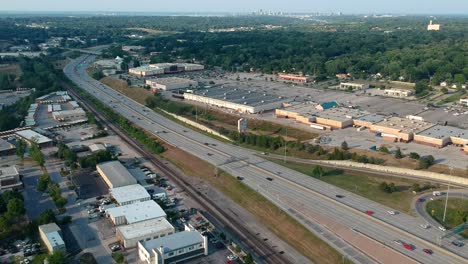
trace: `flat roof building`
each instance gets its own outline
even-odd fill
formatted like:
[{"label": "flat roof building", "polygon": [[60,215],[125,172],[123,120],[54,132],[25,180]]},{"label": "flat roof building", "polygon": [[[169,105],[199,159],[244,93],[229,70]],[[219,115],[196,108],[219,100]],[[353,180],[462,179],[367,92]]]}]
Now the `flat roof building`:
[{"label": "flat roof building", "polygon": [[64,243],[61,230],[56,223],[50,223],[50,224],[42,225],[38,227],[40,236],[41,239],[47,248],[49,252],[49,253],[53,253],[57,251],[66,251],[65,241]]},{"label": "flat roof building", "polygon": [[25,140],[30,144],[34,142],[38,144],[41,147],[48,147],[53,145],[53,141],[49,138],[38,133],[32,130],[21,130],[23,131],[18,131],[14,134],[18,137]]},{"label": "flat roof building", "polygon": [[175,229],[169,222],[166,218],[156,218],[152,219],[127,225],[121,225],[116,228],[116,233],[117,237],[121,242],[125,248],[132,248],[137,246],[137,243],[142,242],[149,241],[153,239],[163,238],[175,233]]},{"label": "flat roof building", "polygon": [[413,118],[389,117],[380,122],[372,125],[370,129],[373,132],[377,132],[381,134],[382,138],[389,140],[395,141],[406,142],[413,140],[414,135],[427,129],[435,125],[434,124]]},{"label": "flat roof building", "polygon": [[166,213],[164,211],[154,200],[150,200],[117,207],[111,208],[105,211],[115,226],[130,224],[132,224],[148,220],[157,218],[166,217]]},{"label": "flat roof building", "polygon": [[386,118],[384,115],[376,114],[370,114],[362,116],[356,118],[353,120],[353,124],[357,126],[364,127],[370,129],[373,124],[378,123],[382,121]]},{"label": "flat roof building", "polygon": [[341,90],[364,90],[369,88],[369,86],[370,85],[361,83],[345,82],[341,82],[339,88]]},{"label": "flat roof building", "polygon": [[295,82],[300,83],[308,83],[314,79],[308,76],[299,75],[295,74],[279,74],[278,77],[283,80]]},{"label": "flat roof building", "polygon": [[16,153],[16,149],[15,145],[11,144],[11,143],[5,140],[0,138],[0,156],[4,156],[13,155]]},{"label": "flat roof building", "polygon": [[53,118],[58,121],[69,121],[85,119],[88,117],[86,117],[86,113],[83,109],[79,108],[75,108],[77,109],[52,112],[52,114]]},{"label": "flat roof building", "polygon": [[106,148],[103,144],[97,143],[89,145],[89,150],[92,152],[105,151],[106,149]]},{"label": "flat roof building", "polygon": [[109,190],[110,194],[116,201],[120,206],[128,205],[134,203],[142,202],[146,201],[151,200],[151,197],[145,188],[139,184],[135,184],[131,185],[128,185],[120,187],[112,188]]},{"label": "flat roof building", "polygon": [[425,130],[414,135],[414,142],[435,147],[441,148],[449,144],[460,145],[464,146],[468,144],[468,132],[467,130],[454,127],[450,126],[436,125]]},{"label": "flat roof building", "polygon": [[162,78],[146,80],[146,84],[150,86],[152,92],[156,92],[158,90],[165,90],[163,91],[172,90],[191,88],[194,88],[198,86],[198,83],[199,82],[184,78],[173,77],[169,77],[167,78]]},{"label": "flat roof building", "polygon": [[0,167],[0,190],[16,190],[21,188],[22,187],[22,183],[20,179],[20,176],[15,166],[10,166],[6,167]]},{"label": "flat roof building", "polygon": [[130,185],[136,184],[137,182],[136,180],[124,166],[118,161],[110,161],[108,162],[101,163],[96,166],[97,171],[101,176],[109,188],[115,188]]},{"label": "flat roof building", "polygon": [[204,66],[199,64],[183,63],[159,63],[157,64],[151,64],[138,67],[129,69],[129,73],[135,75],[144,77],[148,76],[152,76],[166,74],[186,72],[203,70]]},{"label": "flat roof building", "polygon": [[384,95],[392,97],[407,97],[413,95],[413,91],[412,90],[402,89],[393,88],[389,89],[385,89],[384,91]]},{"label": "flat roof building", "polygon": [[337,107],[339,106],[337,102],[333,101],[328,102],[322,103],[318,105],[315,107],[316,109],[321,111],[332,108]]},{"label": "flat roof building", "polygon": [[184,96],[185,99],[204,103],[210,105],[217,106],[217,107],[230,109],[237,112],[244,113],[256,113],[271,110],[282,107],[283,103],[291,102],[294,99],[280,96],[276,96],[264,93],[236,88],[228,87],[215,87],[215,88],[196,90],[192,93],[185,93]]},{"label": "flat roof building", "polygon": [[428,32],[429,31],[439,31],[440,29],[440,24],[433,24],[433,22],[431,19],[427,27]]},{"label": "flat roof building", "polygon": [[201,235],[198,231],[183,231],[171,235],[148,241],[138,242],[138,253],[139,259],[142,263],[153,264],[161,264],[178,263],[186,260],[204,255],[208,255],[208,241],[206,237]]}]

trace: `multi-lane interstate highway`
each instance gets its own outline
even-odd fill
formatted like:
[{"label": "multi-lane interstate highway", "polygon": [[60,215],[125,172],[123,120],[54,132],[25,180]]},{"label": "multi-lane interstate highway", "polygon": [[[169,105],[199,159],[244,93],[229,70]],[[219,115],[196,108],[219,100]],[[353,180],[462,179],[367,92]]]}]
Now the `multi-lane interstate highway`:
[{"label": "multi-lane interstate highway", "polygon": [[[96,56],[86,55],[73,61],[65,67],[64,72],[74,83],[98,99],[135,124],[154,134],[163,140],[216,166],[234,176],[244,177],[244,183],[256,190],[276,205],[295,218],[307,228],[322,238],[356,263],[394,263],[374,252],[361,251],[360,245],[351,243],[352,239],[342,236],[332,228],[318,223],[317,219],[329,219],[335,223],[355,231],[353,236],[364,236],[380,243],[386,251],[389,247],[396,260],[404,255],[409,263],[413,260],[423,263],[467,263],[468,247],[459,248],[450,244],[453,239],[443,239],[438,247],[439,239],[444,233],[436,228],[423,229],[419,225],[425,223],[424,219],[401,213],[392,216],[386,212],[392,209],[369,200],[258,157],[255,152],[222,142],[187,128],[160,115],[91,78],[86,73],[87,65],[94,60]],[[414,245],[415,249],[410,251],[392,241],[401,240]],[[423,252],[423,248],[431,249],[435,254],[429,255]],[[373,211],[375,215],[369,216],[364,213],[367,209]],[[344,198],[336,198],[336,194],[344,195]],[[266,179],[273,178],[272,182]]]}]

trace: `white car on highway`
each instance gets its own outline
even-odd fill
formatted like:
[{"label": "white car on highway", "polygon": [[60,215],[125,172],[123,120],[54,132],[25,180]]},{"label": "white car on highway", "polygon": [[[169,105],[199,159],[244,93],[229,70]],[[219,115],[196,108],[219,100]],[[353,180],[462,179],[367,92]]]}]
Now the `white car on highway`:
[{"label": "white car on highway", "polygon": [[421,224],[420,227],[424,229],[427,229],[431,226],[428,224]]},{"label": "white car on highway", "polygon": [[437,227],[442,231],[444,231],[445,233],[446,229],[446,228],[442,226]]},{"label": "white car on highway", "polygon": [[394,211],[387,211],[388,214],[392,215],[396,215],[396,212]]}]

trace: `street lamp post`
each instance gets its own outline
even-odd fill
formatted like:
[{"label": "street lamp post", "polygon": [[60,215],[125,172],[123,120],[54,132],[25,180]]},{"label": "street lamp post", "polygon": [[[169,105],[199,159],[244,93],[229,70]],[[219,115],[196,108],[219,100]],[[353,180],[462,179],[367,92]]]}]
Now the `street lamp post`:
[{"label": "street lamp post", "polygon": [[[444,207],[443,221],[445,224],[446,214],[448,202],[448,199],[450,187],[450,184],[448,184],[448,187],[446,195],[445,208]],[[450,176],[452,176],[452,172],[453,168],[451,166],[450,168]]]}]

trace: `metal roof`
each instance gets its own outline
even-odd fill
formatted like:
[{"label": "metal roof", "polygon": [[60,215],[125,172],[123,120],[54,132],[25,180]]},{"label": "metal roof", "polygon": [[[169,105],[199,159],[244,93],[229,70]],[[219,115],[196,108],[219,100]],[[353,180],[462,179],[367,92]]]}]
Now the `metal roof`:
[{"label": "metal roof", "polygon": [[15,149],[16,147],[12,144],[9,142],[5,140],[0,138],[0,151],[3,151],[11,149]]},{"label": "metal roof", "polygon": [[18,172],[15,166],[9,166],[7,167],[0,167],[0,178],[13,176],[18,175]]},{"label": "metal roof", "polygon": [[129,185],[110,189],[110,192],[113,198],[120,204],[133,201],[144,199],[150,199],[151,197],[145,188],[139,184],[132,184],[134,185]]},{"label": "metal roof", "polygon": [[22,130],[24,131],[19,131],[15,133],[17,135],[28,140],[29,141],[31,141],[33,138],[36,139],[38,144],[41,144],[51,142],[52,140],[32,130]]},{"label": "metal roof", "polygon": [[385,117],[384,115],[376,114],[369,114],[367,115],[366,115],[356,118],[356,120],[359,120],[368,122],[373,123],[377,123],[382,121],[386,118]]},{"label": "metal roof", "polygon": [[196,244],[203,243],[204,240],[202,235],[197,231],[183,231],[181,232],[175,233],[171,235],[152,240],[143,242],[142,244],[145,249],[150,252],[154,249],[158,251],[160,247],[163,247],[165,253],[176,250],[180,248],[184,248]]},{"label": "metal roof", "polygon": [[144,237],[153,234],[166,234],[175,231],[174,227],[170,224],[168,220],[164,218],[157,218],[132,224],[119,226],[117,228],[124,238],[128,240],[128,239]]},{"label": "metal roof", "polygon": [[122,206],[111,208],[105,211],[110,215],[115,218],[115,217],[124,216],[128,224],[131,224],[148,220],[157,218],[166,217],[166,214],[162,208],[153,200],[148,201],[140,202]]},{"label": "metal roof", "polygon": [[456,127],[439,125],[436,125],[432,127],[418,133],[416,134],[418,135],[435,138],[442,139],[442,138],[455,137],[459,138],[466,139],[468,140],[468,130],[462,129]]},{"label": "metal roof", "polygon": [[106,178],[112,183],[112,186],[119,186],[117,187],[135,184],[137,183],[137,181],[122,164],[118,161],[110,161],[108,162],[101,163],[96,166],[96,167],[104,173]]}]

